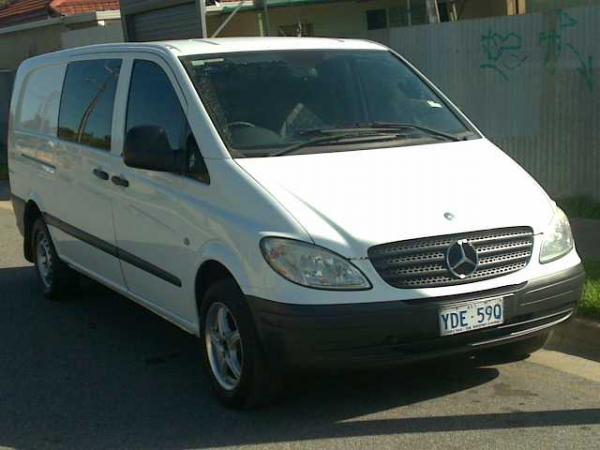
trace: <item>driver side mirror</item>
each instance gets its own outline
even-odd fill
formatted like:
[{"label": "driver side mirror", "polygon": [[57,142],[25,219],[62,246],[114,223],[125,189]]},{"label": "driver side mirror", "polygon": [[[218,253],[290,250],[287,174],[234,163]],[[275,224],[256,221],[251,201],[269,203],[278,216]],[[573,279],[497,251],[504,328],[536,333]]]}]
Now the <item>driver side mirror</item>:
[{"label": "driver side mirror", "polygon": [[140,126],[130,129],[125,138],[123,157],[126,165],[130,167],[162,172],[183,173],[186,171],[187,161],[187,152],[182,149],[172,149],[169,143],[166,131],[162,127],[156,126]]}]

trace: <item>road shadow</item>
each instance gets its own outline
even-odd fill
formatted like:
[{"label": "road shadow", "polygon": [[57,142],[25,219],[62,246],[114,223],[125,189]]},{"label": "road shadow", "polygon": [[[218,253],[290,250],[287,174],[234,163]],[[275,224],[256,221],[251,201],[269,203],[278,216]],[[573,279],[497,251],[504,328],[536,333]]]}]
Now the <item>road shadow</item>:
[{"label": "road shadow", "polygon": [[139,448],[206,448],[327,438],[426,432],[549,426],[599,423],[600,409],[508,413],[364,420],[363,416],[448,395],[486,384],[498,376],[498,369],[467,364],[423,365],[376,373],[313,375],[292,382],[283,402],[263,410],[242,412],[223,409],[210,394],[199,360],[195,339],[131,302],[97,285],[87,286],[74,299],[64,302],[50,302],[41,297],[33,267],[0,268],[0,446],[23,448],[57,447],[96,448],[134,447]]}]

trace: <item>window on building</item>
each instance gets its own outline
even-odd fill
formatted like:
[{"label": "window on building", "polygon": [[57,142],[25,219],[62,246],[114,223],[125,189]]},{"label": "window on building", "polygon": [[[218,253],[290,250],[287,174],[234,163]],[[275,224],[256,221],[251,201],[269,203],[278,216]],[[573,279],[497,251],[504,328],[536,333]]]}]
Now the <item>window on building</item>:
[{"label": "window on building", "polygon": [[457,20],[456,0],[439,0],[435,1],[429,0],[399,0],[395,6],[389,8],[389,27],[399,27],[413,25],[426,24],[432,21],[437,21],[436,16],[439,17],[439,22],[445,22]]},{"label": "window on building", "polygon": [[111,135],[114,101],[121,63],[119,59],[105,59],[101,60],[89,60],[70,63],[67,67],[60,104],[58,138],[105,150],[110,150],[111,144]]},{"label": "window on building", "polygon": [[410,12],[405,2],[400,2],[400,6],[389,7],[389,27],[399,27],[406,26],[410,24],[409,20],[410,18]]},{"label": "window on building", "polygon": [[439,16],[440,22],[445,22],[454,21],[458,20],[458,15],[457,0],[437,0],[437,5]]},{"label": "window on building", "polygon": [[409,0],[410,14],[410,25],[416,25],[425,24],[429,23],[429,18],[427,8],[427,0]]},{"label": "window on building", "polygon": [[439,18],[440,22],[446,22],[450,21],[450,16],[447,5],[448,5],[447,2],[438,2],[437,8],[438,7]]},{"label": "window on building", "polygon": [[384,29],[387,28],[387,11],[384,9],[380,9],[376,10],[370,10],[366,11],[367,25],[367,29],[370,30]]}]

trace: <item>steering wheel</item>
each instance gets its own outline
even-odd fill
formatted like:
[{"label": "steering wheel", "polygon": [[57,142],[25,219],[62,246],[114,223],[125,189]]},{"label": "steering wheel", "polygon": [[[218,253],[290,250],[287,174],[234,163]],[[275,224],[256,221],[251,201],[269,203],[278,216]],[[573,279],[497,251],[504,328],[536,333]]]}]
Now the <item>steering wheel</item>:
[{"label": "steering wheel", "polygon": [[228,123],[224,126],[227,128],[238,127],[243,127],[256,128],[256,125],[249,122],[241,121],[236,121]]}]

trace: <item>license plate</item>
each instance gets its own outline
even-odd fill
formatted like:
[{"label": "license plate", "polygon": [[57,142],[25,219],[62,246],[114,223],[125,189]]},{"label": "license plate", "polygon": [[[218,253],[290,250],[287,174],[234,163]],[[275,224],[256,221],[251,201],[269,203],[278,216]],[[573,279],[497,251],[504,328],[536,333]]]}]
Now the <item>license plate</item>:
[{"label": "license plate", "polygon": [[496,325],[504,323],[504,297],[494,297],[465,303],[450,305],[440,308],[439,315],[440,334],[443,336],[456,334]]}]

